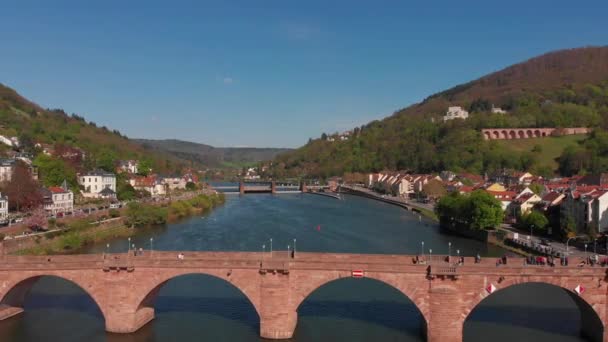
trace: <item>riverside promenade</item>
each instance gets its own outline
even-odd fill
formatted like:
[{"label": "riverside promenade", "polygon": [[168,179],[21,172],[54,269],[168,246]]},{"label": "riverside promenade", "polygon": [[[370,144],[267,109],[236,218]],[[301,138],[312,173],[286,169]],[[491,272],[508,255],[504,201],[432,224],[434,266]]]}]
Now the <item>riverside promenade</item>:
[{"label": "riverside promenade", "polygon": [[346,185],[344,184],[340,186],[340,192],[366,197],[376,200],[391,204],[396,205],[415,212],[420,212],[424,210],[432,212],[434,211],[433,205],[429,204],[414,202],[410,201],[394,196],[386,195],[382,195],[377,193],[372,190],[362,187],[351,185]]}]

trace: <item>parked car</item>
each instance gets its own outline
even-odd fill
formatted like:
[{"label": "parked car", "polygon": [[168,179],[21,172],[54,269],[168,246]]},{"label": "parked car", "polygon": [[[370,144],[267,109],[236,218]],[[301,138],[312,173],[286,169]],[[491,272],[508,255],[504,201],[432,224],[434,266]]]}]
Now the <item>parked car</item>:
[{"label": "parked car", "polygon": [[551,244],[549,243],[551,242],[546,239],[541,239],[540,242],[540,244],[546,246],[550,246]]}]

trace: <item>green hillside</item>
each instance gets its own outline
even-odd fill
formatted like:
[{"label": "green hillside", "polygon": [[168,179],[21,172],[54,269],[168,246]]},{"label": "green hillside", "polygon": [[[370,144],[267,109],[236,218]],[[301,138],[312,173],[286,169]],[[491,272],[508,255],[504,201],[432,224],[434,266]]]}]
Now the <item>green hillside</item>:
[{"label": "green hillside", "polygon": [[[598,132],[608,127],[608,47],[590,47],[558,51],[546,54],[430,96],[421,102],[396,112],[391,116],[353,129],[353,134],[348,141],[328,141],[324,139],[313,139],[301,148],[282,154],[275,158],[271,172],[276,176],[328,177],[353,172],[369,172],[387,169],[415,172],[435,172],[443,170],[464,171],[483,173],[505,168],[530,171],[546,175],[558,172],[554,158],[559,154],[560,146],[547,146],[543,152],[506,147],[504,143],[485,142],[480,132],[481,128],[552,127],[592,127]],[[590,141],[569,150],[571,163],[566,167],[560,164],[559,170],[566,169],[571,172],[604,170],[603,158],[608,158],[608,148],[604,151],[594,136]],[[467,120],[441,121],[449,106],[461,106],[471,113]],[[584,170],[573,161],[586,159],[594,161],[586,165]],[[491,113],[492,106],[507,110],[506,114]]]},{"label": "green hillside", "polygon": [[[120,159],[147,159],[155,169],[161,172],[172,171],[180,168],[184,162],[165,153],[149,151],[137,143],[133,142],[116,130],[112,130],[106,127],[98,127],[94,122],[88,122],[82,117],[75,114],[69,115],[60,109],[49,110],[29,101],[10,88],[0,84],[0,134],[9,137],[15,136],[19,138],[22,150],[36,154],[35,144],[39,143],[60,146],[78,147],[86,152],[86,157],[79,168],[87,169],[96,167],[113,168],[111,164]],[[10,150],[8,146],[1,144],[0,152]]]},{"label": "green hillside", "polygon": [[547,168],[551,170],[557,170],[559,166],[558,159],[566,148],[578,146],[586,137],[586,135],[572,135],[568,136],[538,138],[509,140],[499,140],[491,142],[496,144],[507,150],[510,150],[516,153],[530,153],[536,155],[538,167],[543,169]]}]

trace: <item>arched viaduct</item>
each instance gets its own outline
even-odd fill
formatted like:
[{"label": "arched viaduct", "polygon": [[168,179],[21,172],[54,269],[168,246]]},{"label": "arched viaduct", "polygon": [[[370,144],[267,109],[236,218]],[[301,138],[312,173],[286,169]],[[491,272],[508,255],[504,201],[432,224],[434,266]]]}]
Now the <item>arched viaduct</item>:
[{"label": "arched viaduct", "polygon": [[[606,268],[566,266],[524,266],[522,259],[511,258],[507,265],[496,266],[494,259],[488,259],[476,264],[468,257],[462,267],[442,261],[445,257],[435,256],[436,261],[425,265],[413,264],[413,256],[395,255],[370,255],[319,253],[298,253],[292,258],[285,252],[264,253],[246,252],[182,252],[183,258],[178,258],[179,252],[146,251],[144,255],[136,256],[124,254],[53,256],[4,256],[0,268],[0,320],[20,313],[25,296],[37,277],[54,276],[66,279],[78,285],[94,299],[103,315],[107,332],[132,333],[154,319],[154,300],[163,284],[176,277],[188,274],[206,274],[225,280],[240,290],[251,302],[260,319],[260,336],[271,339],[286,339],[292,337],[297,323],[297,310],[301,303],[316,289],[334,280],[352,276],[360,270],[364,277],[372,278],[392,286],[412,300],[420,311],[426,324],[428,342],[462,342],[464,323],[470,312],[489,294],[492,287],[498,291],[515,284],[534,282],[551,284],[567,290],[579,306],[584,319],[583,331],[594,340],[608,342],[608,335],[605,331],[608,291]],[[576,292],[577,287],[585,290],[580,293]]]},{"label": "arched viaduct", "polygon": [[553,135],[558,132],[562,135],[585,134],[590,132],[589,128],[580,127],[576,128],[565,128],[561,129],[555,128],[500,128],[482,129],[482,133],[485,140],[504,140],[519,139],[534,138],[547,137]]}]

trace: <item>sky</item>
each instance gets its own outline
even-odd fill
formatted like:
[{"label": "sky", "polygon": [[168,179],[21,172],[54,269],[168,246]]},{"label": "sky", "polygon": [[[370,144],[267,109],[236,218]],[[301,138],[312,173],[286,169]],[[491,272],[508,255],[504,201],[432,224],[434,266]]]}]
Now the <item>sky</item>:
[{"label": "sky", "polygon": [[223,1],[47,0],[0,0],[0,82],[15,89],[22,95],[46,108],[60,108],[135,138],[173,138],[221,146],[278,147],[297,147],[324,133],[340,132],[387,116],[434,93],[552,50],[593,45],[608,45],[608,0],[573,1],[569,0],[454,1],[262,0]]}]

